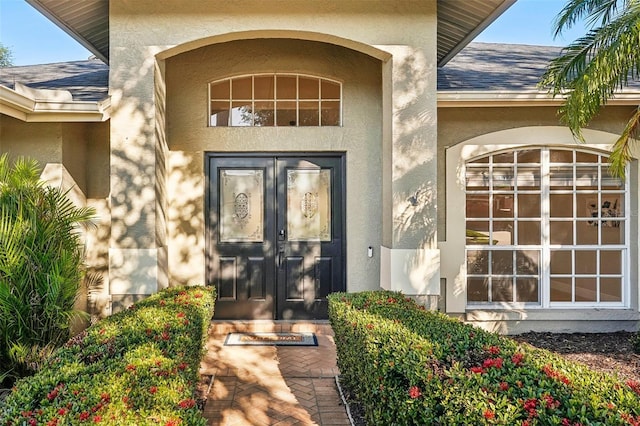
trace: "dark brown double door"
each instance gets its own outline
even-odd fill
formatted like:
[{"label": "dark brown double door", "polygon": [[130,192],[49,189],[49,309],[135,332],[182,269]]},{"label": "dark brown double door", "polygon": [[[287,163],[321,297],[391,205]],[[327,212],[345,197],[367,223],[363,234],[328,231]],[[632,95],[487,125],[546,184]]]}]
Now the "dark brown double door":
[{"label": "dark brown double door", "polygon": [[322,319],[327,317],[327,294],[345,289],[343,156],[228,156],[210,155],[207,159],[209,181],[208,190],[208,216],[207,277],[209,283],[216,286],[217,296],[214,318],[225,319]]}]

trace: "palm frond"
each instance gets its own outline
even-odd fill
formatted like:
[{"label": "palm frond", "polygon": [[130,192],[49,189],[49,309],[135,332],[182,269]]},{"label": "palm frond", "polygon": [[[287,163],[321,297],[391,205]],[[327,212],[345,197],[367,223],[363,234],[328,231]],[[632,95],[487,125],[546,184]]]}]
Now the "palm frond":
[{"label": "palm frond", "polygon": [[[640,0],[628,0],[623,2],[591,1],[572,0],[567,7],[572,6],[575,14],[586,13],[587,6],[601,14],[605,24],[601,27],[590,31],[583,37],[579,38],[563,50],[560,56],[551,62],[541,81],[541,86],[546,87],[553,96],[566,95],[566,103],[559,109],[560,121],[567,125],[578,140],[583,140],[581,131],[599,112],[601,108],[619,90],[628,84],[629,79],[636,80],[640,77],[640,50],[637,45],[640,38]],[[629,151],[616,153],[613,158],[617,163],[617,168],[628,161]],[[619,142],[613,149],[622,149],[627,145]],[[619,5],[625,5],[624,10]]]},{"label": "palm frond", "polygon": [[638,107],[628,122],[621,135],[614,144],[609,160],[609,167],[610,171],[614,176],[618,176],[624,179],[625,175],[626,164],[631,160],[631,149],[630,145],[633,141],[637,142],[640,138],[640,107]]},{"label": "palm frond", "polygon": [[578,22],[585,21],[592,27],[596,25],[605,25],[612,21],[620,9],[626,8],[630,0],[570,0],[559,13],[553,25],[554,31],[554,37],[558,37],[565,31],[572,27]]}]

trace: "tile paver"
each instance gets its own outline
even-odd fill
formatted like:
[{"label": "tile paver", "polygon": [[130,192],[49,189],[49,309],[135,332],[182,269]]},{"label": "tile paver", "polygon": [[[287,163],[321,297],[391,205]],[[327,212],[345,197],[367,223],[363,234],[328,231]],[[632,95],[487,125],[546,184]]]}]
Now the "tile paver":
[{"label": "tile paver", "polygon": [[[201,374],[212,375],[214,379],[204,410],[209,425],[236,426],[334,425],[351,425],[336,387],[335,378],[338,373],[333,332],[327,322],[284,322],[272,321],[218,322],[214,321],[210,330],[206,354],[201,366]],[[226,334],[235,331],[314,331],[318,339],[318,347],[260,346],[223,346]]]}]

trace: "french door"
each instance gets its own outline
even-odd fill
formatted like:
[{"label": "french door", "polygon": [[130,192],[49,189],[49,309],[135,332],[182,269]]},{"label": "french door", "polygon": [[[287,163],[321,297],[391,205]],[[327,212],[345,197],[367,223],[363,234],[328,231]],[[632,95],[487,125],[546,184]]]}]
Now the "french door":
[{"label": "french door", "polygon": [[327,317],[327,294],[345,289],[343,156],[220,156],[211,154],[207,159],[209,182],[207,198],[208,213],[207,276],[209,284],[215,285],[217,290],[215,317],[223,319],[322,319]]}]

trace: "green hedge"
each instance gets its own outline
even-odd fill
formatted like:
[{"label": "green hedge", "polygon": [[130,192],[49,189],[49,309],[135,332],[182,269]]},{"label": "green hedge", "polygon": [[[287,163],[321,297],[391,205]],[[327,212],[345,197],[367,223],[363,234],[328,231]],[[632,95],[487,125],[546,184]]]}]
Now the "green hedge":
[{"label": "green hedge", "polygon": [[375,425],[476,425],[491,424],[514,425],[640,425],[640,384],[632,381],[624,383],[611,376],[592,371],[583,365],[570,362],[551,352],[520,345],[511,339],[478,329],[440,313],[427,311],[399,293],[379,291],[348,294],[338,293],[329,296],[329,316],[335,334],[341,378],[363,406],[369,423]]},{"label": "green hedge", "polygon": [[71,425],[91,423],[110,425],[206,425],[194,399],[204,344],[214,305],[214,292],[212,287],[195,286],[168,289],[158,293],[92,326],[53,354],[48,365],[33,376],[19,381],[4,403],[0,405],[0,425]]}]

